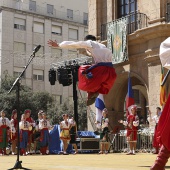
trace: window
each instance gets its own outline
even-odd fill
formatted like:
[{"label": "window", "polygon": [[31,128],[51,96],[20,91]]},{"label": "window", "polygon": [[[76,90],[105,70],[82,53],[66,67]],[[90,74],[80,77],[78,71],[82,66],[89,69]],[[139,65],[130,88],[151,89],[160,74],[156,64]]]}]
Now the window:
[{"label": "window", "polygon": [[[22,68],[14,67],[13,77],[14,75],[14,77],[18,77],[22,72],[24,68]],[[25,78],[25,74],[24,72],[23,78]]]},{"label": "window", "polygon": [[78,40],[78,30],[74,29],[71,29],[70,27],[69,32],[69,39],[74,40]]},{"label": "window", "polygon": [[21,30],[25,30],[26,28],[25,23],[26,25],[26,20],[24,19],[18,18],[14,18],[14,28],[17,29]]},{"label": "window", "polygon": [[137,0],[119,0],[118,3],[118,18],[120,18],[131,14],[136,12],[137,10]]},{"label": "window", "polygon": [[54,6],[53,5],[47,4],[47,12],[48,14],[52,14],[53,16],[54,12],[53,14],[54,8]]},{"label": "window", "polygon": [[25,52],[26,50],[26,44],[24,43],[18,42],[14,42],[14,52]]},{"label": "window", "polygon": [[33,70],[33,80],[37,80],[44,81],[44,71],[42,70]]},{"label": "window", "polygon": [[62,27],[60,26],[52,25],[52,34],[62,35]]},{"label": "window", "polygon": [[88,35],[88,30],[85,30],[84,35],[84,37]]},{"label": "window", "polygon": [[44,23],[36,22],[34,22],[33,28],[33,32],[40,33],[44,33]]},{"label": "window", "polygon": [[36,12],[36,1],[34,1],[30,0],[29,3],[29,10],[32,11]]},{"label": "window", "polygon": [[51,55],[54,57],[62,56],[62,49],[55,48],[51,48]]},{"label": "window", "polygon": [[141,20],[140,16],[138,19],[137,8],[137,0],[119,0],[118,3],[118,17],[121,18],[127,16],[128,16],[128,33],[131,33],[138,29],[140,25],[138,24],[142,21],[139,20]]},{"label": "window", "polygon": [[73,19],[73,10],[67,9],[67,18]]},{"label": "window", "polygon": [[83,24],[88,25],[88,13],[83,13]]}]

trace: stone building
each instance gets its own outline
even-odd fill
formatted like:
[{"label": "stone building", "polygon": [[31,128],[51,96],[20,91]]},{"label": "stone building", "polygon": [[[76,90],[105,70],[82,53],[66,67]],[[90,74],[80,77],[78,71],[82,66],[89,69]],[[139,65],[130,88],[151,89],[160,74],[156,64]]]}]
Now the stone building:
[{"label": "stone building", "polygon": [[[128,60],[114,65],[117,73],[117,79],[109,94],[104,96],[106,105],[109,111],[110,124],[113,126],[118,125],[117,121],[123,118],[125,111],[125,99],[127,94],[128,74],[130,72],[132,84],[135,94],[135,101],[139,108],[138,112],[143,122],[141,123],[145,123],[147,116],[147,111],[146,106],[148,106],[153,114],[155,114],[157,106],[160,106],[160,85],[161,69],[161,65],[159,57],[159,50],[161,42],[170,36],[170,1],[168,0],[99,0],[88,0],[89,12],[89,33],[94,35],[98,37],[101,41],[107,45],[108,24],[112,22],[116,22],[120,19],[124,17],[128,18],[127,31],[127,38]],[[169,88],[169,81],[167,81],[165,85],[166,90],[168,94]],[[89,112],[89,129],[93,128],[92,127],[90,122],[94,122],[90,119],[91,115]],[[94,112],[94,105],[90,107]]]},{"label": "stone building", "polygon": [[65,61],[68,55],[72,54],[75,59],[77,55],[77,51],[73,50],[64,50],[52,48],[48,46],[47,42],[49,39],[56,40],[61,43],[64,40],[71,40],[75,41],[79,40],[83,40],[85,36],[88,32],[88,0],[47,0],[0,0],[0,71],[0,77],[3,78],[4,74],[8,74],[12,76],[18,76],[22,72],[23,68],[26,64],[35,46],[41,45],[40,49],[26,71],[22,83],[27,85],[33,89],[33,91],[46,91],[50,93],[54,96],[54,99],[60,103],[62,102],[63,98],[69,98],[71,101],[73,94],[72,85],[68,87],[64,87],[57,82],[56,82],[55,86],[51,86],[49,82],[48,73],[51,63],[56,63],[60,61]]}]

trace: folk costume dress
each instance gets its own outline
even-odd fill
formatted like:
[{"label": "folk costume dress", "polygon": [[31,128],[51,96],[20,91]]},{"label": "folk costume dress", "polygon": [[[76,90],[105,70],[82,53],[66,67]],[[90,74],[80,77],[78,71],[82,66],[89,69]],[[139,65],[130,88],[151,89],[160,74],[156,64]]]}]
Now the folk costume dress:
[{"label": "folk costume dress", "polygon": [[69,121],[65,122],[67,121],[62,121],[60,125],[61,125],[62,128],[60,134],[60,139],[63,140],[68,140],[68,142],[71,138],[70,137],[70,131],[69,133],[71,124]]},{"label": "folk costume dress", "polygon": [[127,130],[127,141],[130,142],[136,142],[137,140],[137,126],[139,126],[139,119],[137,115],[136,114],[132,114],[131,111],[131,107],[132,109],[133,105],[129,107],[128,108],[129,113],[131,113],[127,116],[127,120],[123,122],[123,125],[125,125]]},{"label": "folk costume dress", "polygon": [[71,41],[64,41],[58,45],[62,48],[74,48],[78,49],[79,48],[83,48],[90,52],[92,56],[94,59],[95,64],[91,66],[92,65],[84,65],[79,67],[78,78],[79,79],[78,88],[84,91],[95,93],[108,94],[113,85],[115,80],[116,80],[116,75],[114,67],[113,69],[112,58],[112,52],[104,45],[95,41],[89,40],[85,41],[81,41],[77,42]]},{"label": "folk costume dress", "polygon": [[34,139],[34,140],[39,141],[41,133],[40,134],[39,123],[42,119],[39,119],[35,121],[36,126],[35,126]]},{"label": "folk costume dress", "polygon": [[109,120],[108,118],[104,118],[104,116],[101,120],[101,126],[100,139],[101,142],[108,142],[108,134],[109,130],[108,126]]},{"label": "folk costume dress", "polygon": [[69,121],[71,125],[70,134],[70,139],[71,137],[70,144],[74,144],[78,143],[76,142],[77,128],[76,122],[74,120],[70,119]]},{"label": "folk costume dress", "polygon": [[[35,122],[32,117],[28,117],[30,118],[26,118],[26,122],[27,120],[30,124],[32,128],[29,132],[28,135],[29,140],[29,144],[33,143],[34,141],[33,134],[35,127]],[[23,112],[25,113],[28,111]]]},{"label": "folk costume dress", "polygon": [[8,118],[4,117],[5,118],[0,117],[0,152],[1,156],[2,154],[6,155],[6,148],[8,144],[8,136],[9,138],[8,133],[8,129],[10,125],[10,122]]},{"label": "folk costume dress", "polygon": [[49,130],[51,127],[50,122],[48,120],[44,119],[43,119],[39,121],[40,136],[40,150],[43,155],[46,154],[47,148],[49,146],[50,138],[49,134]]},{"label": "folk costume dress", "polygon": [[21,155],[26,155],[26,151],[27,147],[29,140],[28,142],[29,138],[28,140],[29,134],[29,132],[31,129],[30,123],[27,121],[22,121],[19,123],[20,133],[20,151]]},{"label": "folk costume dress", "polygon": [[17,140],[17,130],[18,132],[17,128],[17,124],[18,122],[16,118],[15,120],[13,116],[10,122],[10,140],[12,141]]}]

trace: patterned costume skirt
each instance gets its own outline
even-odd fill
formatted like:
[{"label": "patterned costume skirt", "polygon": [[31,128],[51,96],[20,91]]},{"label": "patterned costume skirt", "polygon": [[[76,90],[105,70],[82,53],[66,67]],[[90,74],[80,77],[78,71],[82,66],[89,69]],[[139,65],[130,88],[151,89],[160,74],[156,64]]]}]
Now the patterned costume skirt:
[{"label": "patterned costume skirt", "polygon": [[20,130],[20,148],[22,149],[26,149],[28,144],[28,130]]},{"label": "patterned costume skirt", "polygon": [[40,145],[41,147],[45,147],[49,145],[50,140],[48,128],[45,128],[41,130],[40,141]]},{"label": "patterned costume skirt", "polygon": [[62,130],[60,133],[60,139],[63,140],[70,140],[71,139],[70,136],[69,129],[65,129],[67,128],[63,129]]},{"label": "patterned costume skirt", "polygon": [[132,142],[137,141],[137,130],[128,130],[127,128],[127,140],[128,142]]},{"label": "patterned costume skirt", "polygon": [[0,130],[0,148],[3,149],[1,148],[6,148],[8,144],[8,137],[6,125],[5,127],[3,127],[1,125]]}]

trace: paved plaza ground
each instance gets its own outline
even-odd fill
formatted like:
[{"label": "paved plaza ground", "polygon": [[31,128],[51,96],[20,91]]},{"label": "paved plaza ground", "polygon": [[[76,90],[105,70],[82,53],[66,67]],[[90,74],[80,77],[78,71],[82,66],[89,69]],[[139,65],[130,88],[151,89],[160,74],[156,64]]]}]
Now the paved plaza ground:
[{"label": "paved plaza ground", "polygon": [[[150,165],[152,165],[156,157],[157,156],[149,153],[142,153],[135,155],[126,155],[123,153],[112,153],[105,155],[91,154],[63,155],[52,155],[44,156],[40,155],[26,156],[20,156],[20,160],[22,161],[22,166],[26,168],[28,168],[32,170],[149,170]],[[6,170],[13,167],[16,161],[16,156],[4,156],[0,157],[0,170]],[[170,162],[166,165],[166,169],[170,169]]]}]

